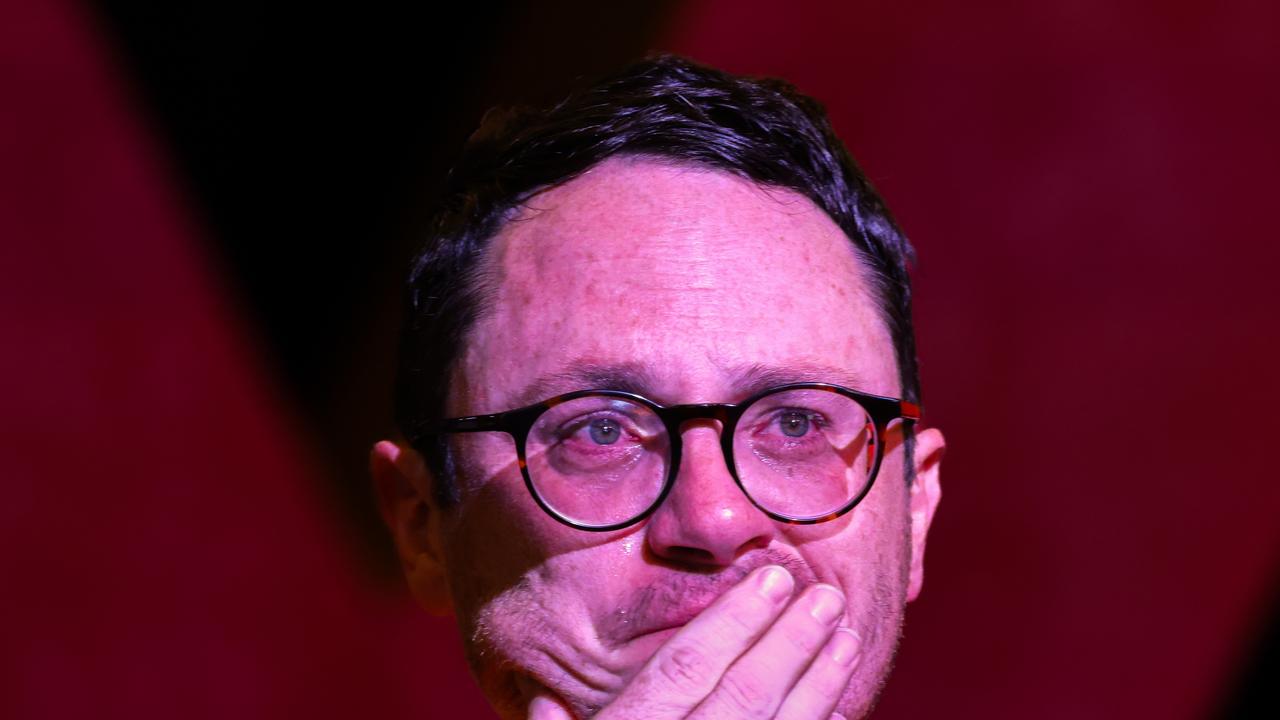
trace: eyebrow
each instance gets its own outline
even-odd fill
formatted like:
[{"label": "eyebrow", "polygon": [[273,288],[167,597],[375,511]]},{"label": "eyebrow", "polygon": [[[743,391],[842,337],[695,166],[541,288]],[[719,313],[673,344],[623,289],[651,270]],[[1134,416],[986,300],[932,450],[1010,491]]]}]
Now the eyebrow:
[{"label": "eyebrow", "polygon": [[597,389],[619,390],[640,395],[649,395],[659,386],[651,371],[637,363],[604,364],[589,362],[574,362],[566,369],[541,376],[523,388],[517,396],[517,403],[522,407],[562,394],[578,390]]},{"label": "eyebrow", "polygon": [[855,372],[849,369],[820,363],[805,361],[795,361],[782,366],[768,365],[758,363],[727,368],[727,374],[734,379],[732,383],[736,391],[745,397],[770,388],[792,383],[815,382],[836,384],[856,390],[864,390],[863,378]]},{"label": "eyebrow", "polygon": [[[599,389],[619,390],[657,399],[665,395],[660,389],[662,384],[647,367],[638,363],[603,364],[583,361],[572,363],[568,368],[541,376],[522,389],[516,397],[517,406],[522,407],[562,394],[578,390]],[[815,362],[799,361],[780,366],[757,363],[722,367],[733,389],[733,396],[719,401],[735,402],[770,388],[793,383],[810,382],[832,383],[856,390],[864,390],[862,377],[848,369]]]}]

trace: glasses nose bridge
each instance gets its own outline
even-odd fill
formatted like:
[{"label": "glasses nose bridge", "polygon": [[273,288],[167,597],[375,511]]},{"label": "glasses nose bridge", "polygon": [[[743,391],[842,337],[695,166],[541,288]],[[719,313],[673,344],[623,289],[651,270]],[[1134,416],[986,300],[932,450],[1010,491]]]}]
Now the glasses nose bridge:
[{"label": "glasses nose bridge", "polygon": [[672,459],[674,463],[670,468],[670,482],[674,482],[681,469],[684,443],[684,432],[689,423],[712,421],[718,424],[719,428],[709,427],[719,435],[718,443],[723,454],[723,461],[726,469],[736,482],[736,473],[731,456],[731,429],[736,423],[736,415],[739,411],[739,407],[731,404],[711,403],[698,403],[665,407],[660,413],[668,431],[673,453]]},{"label": "glasses nose bridge", "polygon": [[713,420],[719,422],[722,429],[729,426],[731,413],[735,406],[715,403],[699,403],[673,406],[663,409],[663,418],[671,433],[676,436],[680,435],[685,424],[697,420]]}]

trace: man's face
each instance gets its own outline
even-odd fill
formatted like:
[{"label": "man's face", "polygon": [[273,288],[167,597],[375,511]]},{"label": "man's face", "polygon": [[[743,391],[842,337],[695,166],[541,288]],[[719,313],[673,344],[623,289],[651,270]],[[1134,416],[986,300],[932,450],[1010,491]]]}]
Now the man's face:
[{"label": "man's face", "polygon": [[[464,345],[447,407],[450,416],[502,412],[559,394],[619,382],[661,404],[738,402],[755,390],[757,380],[832,382],[877,395],[901,396],[894,350],[851,243],[825,214],[799,194],[768,190],[725,173],[634,159],[608,161],[578,179],[536,196],[494,239],[487,262],[490,297]],[[472,666],[488,696],[505,715],[520,716],[531,693],[547,687],[583,716],[607,704],[666,639],[752,569],[771,563],[788,567],[800,587],[820,581],[835,586],[848,598],[843,624],[862,637],[861,660],[839,708],[854,717],[871,703],[892,661],[906,600],[918,591],[923,540],[936,498],[936,467],[922,467],[928,482],[905,483],[901,427],[890,425],[884,461],[872,491],[853,511],[833,521],[810,526],[775,523],[754,507],[728,474],[715,422],[706,419],[683,426],[684,455],[671,493],[649,519],[624,530],[602,533],[578,531],[552,519],[537,506],[523,483],[511,437],[497,432],[453,436],[462,500],[456,507],[429,510],[451,602],[462,628]],[[942,438],[925,430],[920,446],[936,456]],[[414,587],[420,598],[439,588]]]}]

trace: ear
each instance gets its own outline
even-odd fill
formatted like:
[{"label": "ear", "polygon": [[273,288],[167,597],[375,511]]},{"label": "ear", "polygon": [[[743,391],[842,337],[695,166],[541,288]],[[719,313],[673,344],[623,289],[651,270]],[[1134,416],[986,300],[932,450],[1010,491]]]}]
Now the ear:
[{"label": "ear", "polygon": [[452,604],[443,552],[442,517],[433,492],[434,482],[420,454],[406,444],[383,440],[374,445],[370,459],[371,472],[383,521],[391,531],[410,591],[418,603],[429,612],[436,615],[452,614]]},{"label": "ear", "polygon": [[941,497],[940,480],[940,467],[945,448],[945,439],[940,430],[932,427],[916,433],[914,456],[915,477],[909,490],[909,509],[911,525],[911,562],[907,597],[908,601],[916,600],[921,590],[924,572],[923,567],[926,537]]}]

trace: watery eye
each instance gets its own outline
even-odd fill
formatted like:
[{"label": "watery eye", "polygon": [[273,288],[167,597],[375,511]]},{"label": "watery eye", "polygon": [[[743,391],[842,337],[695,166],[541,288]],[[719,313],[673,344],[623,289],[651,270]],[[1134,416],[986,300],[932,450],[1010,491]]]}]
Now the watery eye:
[{"label": "watery eye", "polygon": [[791,437],[801,437],[808,433],[810,426],[810,421],[807,415],[801,412],[795,411],[788,411],[779,415],[778,420],[780,428],[784,435]]},{"label": "watery eye", "polygon": [[593,420],[588,424],[588,428],[591,439],[597,444],[602,445],[609,445],[615,443],[620,436],[621,429],[618,424],[614,420],[607,418],[598,418]]}]

